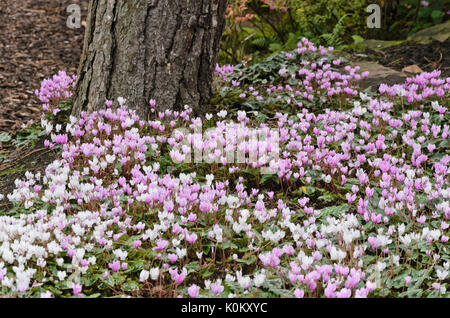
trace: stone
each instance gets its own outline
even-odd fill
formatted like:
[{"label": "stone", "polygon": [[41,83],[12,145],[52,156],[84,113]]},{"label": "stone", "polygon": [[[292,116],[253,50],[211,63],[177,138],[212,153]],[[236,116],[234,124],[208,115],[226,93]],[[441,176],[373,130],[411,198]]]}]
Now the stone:
[{"label": "stone", "polygon": [[448,21],[422,30],[414,34],[408,38],[408,40],[415,41],[421,43],[426,44],[430,41],[435,40],[439,41],[442,43],[446,41],[446,40],[450,38],[450,20]]},{"label": "stone", "polygon": [[380,40],[371,39],[367,40],[363,40],[365,41],[361,42],[361,45],[369,49],[376,50],[382,50],[390,47],[397,46],[403,43],[405,41],[386,41]]},{"label": "stone", "polygon": [[365,71],[369,72],[369,77],[363,80],[361,80],[360,85],[363,89],[370,87],[372,87],[372,90],[378,90],[379,85],[383,83],[389,85],[400,84],[404,83],[407,77],[405,73],[397,71],[387,67],[383,66],[378,63],[369,61],[362,61],[358,62],[353,62],[351,63],[353,67],[357,65],[360,66],[360,73]]}]

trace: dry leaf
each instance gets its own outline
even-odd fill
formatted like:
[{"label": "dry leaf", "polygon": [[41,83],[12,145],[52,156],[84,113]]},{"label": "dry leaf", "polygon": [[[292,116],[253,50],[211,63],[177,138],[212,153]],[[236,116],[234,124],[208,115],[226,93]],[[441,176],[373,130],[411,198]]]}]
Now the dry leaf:
[{"label": "dry leaf", "polygon": [[422,73],[424,71],[417,65],[412,65],[408,66],[402,69],[403,72],[418,74]]}]

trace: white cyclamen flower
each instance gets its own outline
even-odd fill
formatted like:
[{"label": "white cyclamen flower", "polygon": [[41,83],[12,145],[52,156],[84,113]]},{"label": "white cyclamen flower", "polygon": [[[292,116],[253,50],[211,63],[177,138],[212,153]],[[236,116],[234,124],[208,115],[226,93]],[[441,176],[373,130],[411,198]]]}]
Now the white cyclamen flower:
[{"label": "white cyclamen flower", "polygon": [[150,275],[152,280],[156,280],[159,276],[159,268],[155,267],[156,268],[152,268],[150,271]]},{"label": "white cyclamen flower", "polygon": [[149,277],[150,276],[150,272],[146,270],[142,270],[140,274],[140,278],[139,281],[142,282],[146,281]]}]

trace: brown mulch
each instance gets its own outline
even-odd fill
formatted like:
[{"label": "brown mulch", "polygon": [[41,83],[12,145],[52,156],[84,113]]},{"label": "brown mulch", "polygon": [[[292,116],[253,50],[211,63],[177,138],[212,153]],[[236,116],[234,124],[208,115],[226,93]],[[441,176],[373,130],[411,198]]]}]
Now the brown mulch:
[{"label": "brown mulch", "polygon": [[382,50],[366,50],[366,54],[367,54],[373,57],[381,64],[399,71],[406,67],[413,65],[419,66],[423,71],[430,72],[436,69],[441,71],[441,77],[445,78],[450,77],[450,38],[446,42],[442,43],[438,41],[434,41],[429,44],[423,44],[408,42],[402,44],[402,45],[389,48]]},{"label": "brown mulch", "polygon": [[81,53],[84,33],[84,27],[77,29],[71,29],[67,27],[66,22],[69,15],[66,10],[69,4],[79,4],[82,9],[82,20],[85,20],[88,0],[1,0],[0,5],[0,130],[9,132],[20,128],[22,124],[39,117],[39,101],[35,96],[34,91],[39,88],[42,80],[51,76],[60,70],[64,70],[69,74],[75,74],[77,69]]}]

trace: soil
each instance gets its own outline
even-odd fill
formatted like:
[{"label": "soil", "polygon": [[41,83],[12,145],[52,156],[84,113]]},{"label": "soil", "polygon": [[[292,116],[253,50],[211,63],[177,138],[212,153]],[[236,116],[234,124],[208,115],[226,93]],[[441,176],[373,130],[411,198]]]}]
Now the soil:
[{"label": "soil", "polygon": [[382,50],[373,50],[367,49],[366,54],[373,58],[383,65],[399,71],[408,66],[415,65],[419,66],[423,71],[430,72],[436,69],[441,70],[441,77],[450,77],[450,39],[442,43],[438,41],[434,41],[428,44],[423,44],[406,42],[401,45],[392,47]]},{"label": "soil", "polygon": [[86,17],[88,0],[72,0],[1,0],[0,5],[0,131],[10,132],[19,128],[22,124],[39,117],[39,101],[33,92],[39,88],[42,80],[51,76],[60,70],[64,70],[69,74],[75,74],[77,70],[82,47],[84,32],[84,27],[71,29],[67,25],[67,19],[71,13],[67,13],[67,8],[71,3],[80,5],[83,21]]}]

